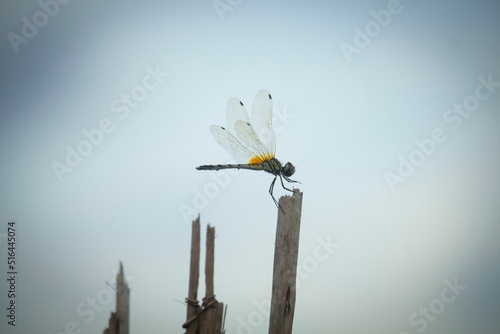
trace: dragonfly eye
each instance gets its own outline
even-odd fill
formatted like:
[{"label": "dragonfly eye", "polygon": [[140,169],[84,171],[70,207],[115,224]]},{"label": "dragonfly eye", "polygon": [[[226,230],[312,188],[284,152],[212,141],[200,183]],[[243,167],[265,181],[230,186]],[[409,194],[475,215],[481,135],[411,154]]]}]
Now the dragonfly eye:
[{"label": "dragonfly eye", "polygon": [[282,169],[282,173],[287,177],[289,177],[293,175],[295,171],[295,168],[292,163],[288,162],[287,162]]}]

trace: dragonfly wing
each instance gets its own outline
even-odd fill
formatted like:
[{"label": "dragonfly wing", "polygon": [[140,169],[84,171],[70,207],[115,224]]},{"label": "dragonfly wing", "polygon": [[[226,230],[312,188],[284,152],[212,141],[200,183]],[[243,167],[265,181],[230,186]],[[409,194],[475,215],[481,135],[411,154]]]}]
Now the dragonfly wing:
[{"label": "dragonfly wing", "polygon": [[252,156],[248,163],[256,163],[261,162],[275,157],[268,149],[260,140],[250,123],[246,122],[240,120],[235,123],[235,129],[238,140],[252,152]]},{"label": "dragonfly wing", "polygon": [[236,134],[235,129],[235,123],[240,120],[249,123],[250,121],[245,107],[241,101],[235,98],[230,98],[228,102],[226,114],[227,122],[227,130],[234,135]]},{"label": "dragonfly wing", "polygon": [[251,120],[251,124],[259,139],[266,149],[266,151],[274,157],[275,155],[275,136],[272,122],[273,112],[272,98],[269,92],[263,89],[256,94],[253,104]]},{"label": "dragonfly wing", "polygon": [[219,144],[222,147],[239,163],[245,164],[249,162],[255,154],[241,143],[237,138],[226,129],[220,126],[216,125],[212,125],[210,128],[211,133],[215,139]]},{"label": "dragonfly wing", "polygon": [[274,158],[275,148],[275,144],[274,133],[272,123],[272,102],[270,94],[265,89],[258,92],[254,101],[252,117],[252,122],[255,122],[258,132],[254,130],[253,123],[251,124],[244,104],[239,100],[235,98],[231,98],[228,102],[226,115],[227,119],[227,129],[220,126],[213,126],[210,128],[213,136],[220,145],[239,163],[258,163],[269,159]]}]

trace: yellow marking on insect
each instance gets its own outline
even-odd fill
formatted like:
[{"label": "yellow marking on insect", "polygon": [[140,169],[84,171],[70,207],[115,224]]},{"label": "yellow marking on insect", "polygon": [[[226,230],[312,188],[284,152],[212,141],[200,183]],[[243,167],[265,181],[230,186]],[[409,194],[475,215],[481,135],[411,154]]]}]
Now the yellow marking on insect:
[{"label": "yellow marking on insect", "polygon": [[258,155],[254,156],[250,159],[248,163],[251,164],[258,164],[263,162],[266,161],[273,159],[274,157],[269,154],[265,154],[267,155]]}]

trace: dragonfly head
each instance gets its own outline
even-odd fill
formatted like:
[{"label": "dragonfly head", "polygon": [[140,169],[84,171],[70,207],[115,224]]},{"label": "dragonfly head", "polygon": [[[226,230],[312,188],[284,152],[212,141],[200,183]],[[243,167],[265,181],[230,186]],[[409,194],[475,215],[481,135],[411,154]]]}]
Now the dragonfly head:
[{"label": "dragonfly head", "polygon": [[288,162],[282,167],[282,173],[284,176],[289,177],[293,175],[295,171],[295,168],[292,163]]}]

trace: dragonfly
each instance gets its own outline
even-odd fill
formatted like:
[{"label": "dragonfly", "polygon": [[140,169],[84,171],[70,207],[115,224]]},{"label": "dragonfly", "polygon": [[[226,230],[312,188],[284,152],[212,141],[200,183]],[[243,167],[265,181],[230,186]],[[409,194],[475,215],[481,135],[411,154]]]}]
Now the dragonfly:
[{"label": "dragonfly", "polygon": [[239,100],[235,98],[229,99],[227,107],[227,128],[217,125],[213,125],[209,128],[213,136],[218,143],[223,148],[235,159],[238,164],[203,165],[195,168],[200,170],[245,169],[249,170],[264,171],[275,176],[269,188],[269,192],[276,206],[284,212],[281,206],[273,195],[274,186],[277,178],[279,177],[282,187],[286,190],[294,192],[283,184],[283,179],[290,183],[301,183],[290,178],[295,172],[295,167],[291,162],[287,162],[284,166],[275,156],[275,136],[272,121],[273,115],[272,98],[270,93],[262,88],[257,94],[253,102],[251,120],[249,118],[244,104]]}]

